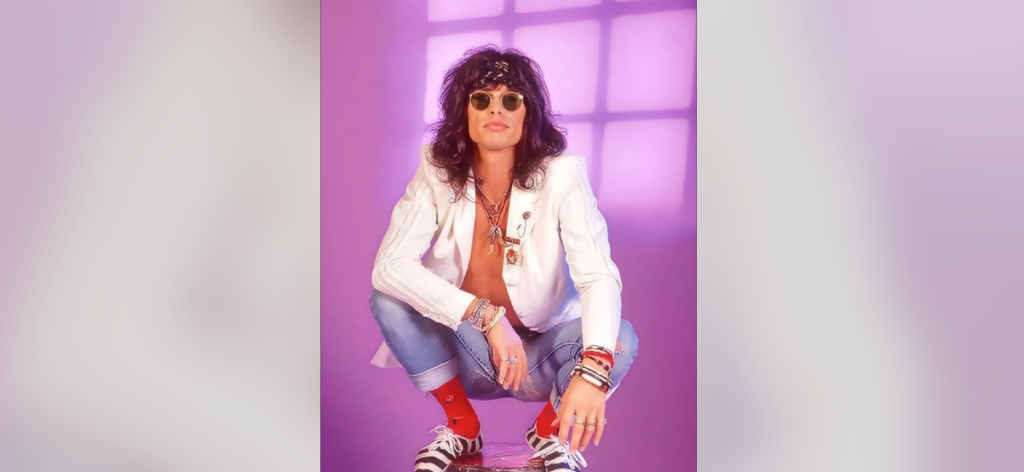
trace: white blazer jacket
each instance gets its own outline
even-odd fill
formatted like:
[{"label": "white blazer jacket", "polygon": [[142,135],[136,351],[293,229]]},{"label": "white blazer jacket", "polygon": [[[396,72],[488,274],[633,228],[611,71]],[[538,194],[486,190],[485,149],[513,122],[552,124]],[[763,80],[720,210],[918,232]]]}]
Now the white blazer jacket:
[{"label": "white blazer jacket", "polygon": [[[504,260],[503,276],[511,302],[525,326],[534,331],[544,332],[567,321],[582,317],[583,346],[598,345],[613,351],[617,340],[621,316],[621,281],[619,271],[610,256],[606,224],[589,184],[584,158],[571,154],[563,154],[549,160],[544,179],[533,190],[527,191],[514,186],[511,191],[506,236],[520,239],[519,256],[514,265]],[[475,296],[460,289],[468,267],[475,221],[475,188],[468,184],[465,198],[454,202],[454,192],[439,180],[437,169],[427,161],[429,150],[429,144],[421,150],[421,162],[403,197],[395,206],[390,223],[376,257],[372,277],[374,288],[405,302],[424,315],[455,330]],[[372,362],[379,367],[400,367],[386,345],[382,344]]]}]

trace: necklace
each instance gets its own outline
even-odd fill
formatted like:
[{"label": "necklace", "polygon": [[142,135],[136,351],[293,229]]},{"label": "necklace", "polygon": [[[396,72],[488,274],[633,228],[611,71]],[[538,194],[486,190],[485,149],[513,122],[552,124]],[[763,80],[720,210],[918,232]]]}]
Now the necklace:
[{"label": "necklace", "polygon": [[[501,219],[508,203],[511,191],[511,185],[499,202],[494,203],[483,191],[479,184],[476,184],[477,193],[483,197],[483,199],[478,199],[484,209],[486,217],[491,226],[489,233],[489,250],[487,255],[491,255],[494,250],[494,243],[497,239],[500,245],[506,245],[501,230]],[[487,204],[482,201],[486,200]]]}]

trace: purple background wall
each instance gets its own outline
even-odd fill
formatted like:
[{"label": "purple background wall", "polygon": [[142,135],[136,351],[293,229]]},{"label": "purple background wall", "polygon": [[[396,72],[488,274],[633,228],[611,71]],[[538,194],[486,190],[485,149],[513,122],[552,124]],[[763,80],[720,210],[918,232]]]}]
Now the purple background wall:
[{"label": "purple background wall", "polygon": [[[609,425],[601,447],[591,447],[585,454],[593,472],[668,467],[673,471],[696,469],[696,364],[695,109],[695,1],[603,2],[591,0],[553,2],[473,0],[473,10],[459,9],[456,0],[426,2],[322,2],[322,268],[322,469],[331,471],[406,470],[416,451],[433,437],[426,432],[444,420],[440,407],[413,387],[400,369],[377,369],[368,362],[382,340],[368,309],[371,264],[393,207],[414,169],[443,68],[469,46],[487,42],[521,49],[538,60],[546,75],[555,109],[569,129],[569,147],[588,158],[593,186],[609,224],[612,253],[622,272],[624,317],[633,323],[641,343],[629,377],[608,404]],[[518,442],[542,405],[506,400],[475,402],[489,442]],[[547,11],[527,11],[544,4],[548,9],[560,3],[570,7]],[[477,18],[454,18],[468,13]]]}]

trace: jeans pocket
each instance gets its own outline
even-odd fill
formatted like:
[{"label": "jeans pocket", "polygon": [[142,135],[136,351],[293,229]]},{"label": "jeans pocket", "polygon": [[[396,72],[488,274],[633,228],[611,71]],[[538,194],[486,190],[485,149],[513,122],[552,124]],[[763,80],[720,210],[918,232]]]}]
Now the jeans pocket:
[{"label": "jeans pocket", "polygon": [[487,396],[493,394],[496,390],[500,388],[496,381],[485,373],[478,370],[474,371],[473,378],[471,385],[471,396]]},{"label": "jeans pocket", "polygon": [[518,391],[513,391],[513,397],[522,402],[542,402],[547,401],[550,395],[550,389],[553,384],[549,384],[546,389],[538,389],[531,377],[528,375],[523,380]]}]

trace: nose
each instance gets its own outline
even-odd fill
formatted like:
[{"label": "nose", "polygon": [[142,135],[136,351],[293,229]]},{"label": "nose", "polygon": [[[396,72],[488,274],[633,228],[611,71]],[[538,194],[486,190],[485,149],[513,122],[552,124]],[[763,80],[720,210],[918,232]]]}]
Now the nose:
[{"label": "nose", "polygon": [[503,110],[501,103],[500,104],[501,98],[492,98],[490,105],[488,109],[488,113],[492,115],[498,115],[502,114]]}]

